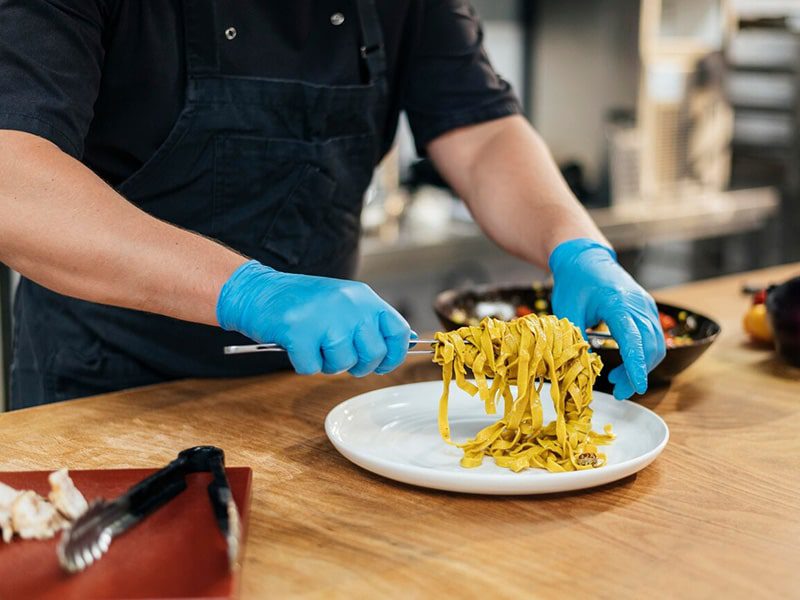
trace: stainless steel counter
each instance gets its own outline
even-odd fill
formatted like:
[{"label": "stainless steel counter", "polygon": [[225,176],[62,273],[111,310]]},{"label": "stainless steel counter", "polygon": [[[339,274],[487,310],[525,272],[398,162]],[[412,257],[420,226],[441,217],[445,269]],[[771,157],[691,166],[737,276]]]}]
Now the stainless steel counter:
[{"label": "stainless steel counter", "polygon": [[[760,227],[777,212],[780,201],[777,189],[765,187],[737,191],[699,194],[676,202],[641,202],[588,211],[617,250],[636,249],[648,244],[672,241],[701,239],[751,231]],[[425,228],[421,232],[402,227],[397,238],[389,241],[368,237],[363,240],[359,278],[366,281],[405,269],[429,268],[437,264],[445,266],[466,256],[490,257],[507,255],[482,234],[475,223],[453,222],[440,229]]]}]

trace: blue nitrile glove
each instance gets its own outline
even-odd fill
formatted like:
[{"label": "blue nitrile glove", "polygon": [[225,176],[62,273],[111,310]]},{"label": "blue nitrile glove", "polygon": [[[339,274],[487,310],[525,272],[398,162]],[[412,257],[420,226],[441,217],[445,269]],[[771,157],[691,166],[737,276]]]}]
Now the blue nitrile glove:
[{"label": "blue nitrile glove", "polygon": [[585,329],[604,321],[620,348],[623,364],[610,372],[609,380],[614,386],[614,396],[618,399],[630,398],[635,392],[642,394],[647,390],[647,375],[666,355],[666,345],[654,299],[617,263],[615,251],[595,241],[581,238],[563,242],[551,254],[549,263],[554,279],[552,302],[553,312],[560,317],[566,317],[585,334]]},{"label": "blue nitrile glove", "polygon": [[217,304],[217,318],[221,328],[238,331],[260,343],[276,343],[285,348],[297,373],[302,374],[349,372],[357,377],[374,372],[381,374],[391,371],[403,361],[408,350],[411,331],[405,319],[366,285],[359,282],[279,272],[256,261],[249,261],[238,268],[222,288]]}]

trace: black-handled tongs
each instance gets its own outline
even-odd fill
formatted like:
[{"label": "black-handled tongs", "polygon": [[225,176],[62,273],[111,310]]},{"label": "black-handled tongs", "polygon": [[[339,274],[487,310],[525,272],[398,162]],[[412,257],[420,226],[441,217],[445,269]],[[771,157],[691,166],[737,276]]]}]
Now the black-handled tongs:
[{"label": "black-handled tongs", "polygon": [[63,568],[71,573],[82,571],[104,555],[113,539],[126,531],[185,490],[187,486],[186,474],[198,472],[210,472],[214,478],[208,487],[208,493],[218,526],[227,543],[229,566],[233,570],[237,564],[240,545],[241,528],[239,516],[225,471],[223,450],[213,446],[198,446],[183,451],[165,467],[132,487],[125,493],[113,501],[101,499],[92,502],[87,511],[72,524],[63,534],[57,549],[59,561]]},{"label": "black-handled tongs", "polygon": [[[266,352],[286,352],[286,349],[278,344],[272,343],[264,344],[236,345],[225,346],[223,350],[226,355],[257,353]],[[609,340],[614,340],[610,333],[587,331],[586,336],[592,343],[596,347],[603,342]],[[420,345],[429,345],[433,346],[440,342],[432,339],[415,339],[410,340],[409,344],[413,347]],[[427,349],[413,349],[408,351],[408,354],[434,354],[433,348]]]}]

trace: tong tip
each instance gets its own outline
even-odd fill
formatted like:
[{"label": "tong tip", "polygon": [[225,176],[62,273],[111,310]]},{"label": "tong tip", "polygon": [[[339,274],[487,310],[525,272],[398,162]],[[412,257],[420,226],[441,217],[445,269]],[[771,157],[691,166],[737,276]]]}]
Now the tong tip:
[{"label": "tong tip", "polygon": [[76,573],[84,570],[102,557],[108,550],[113,537],[108,528],[97,522],[108,506],[104,500],[99,499],[92,502],[84,513],[73,523],[63,531],[56,550],[59,562],[63,569],[70,573]]},{"label": "tong tip", "polygon": [[241,522],[239,513],[235,502],[232,496],[228,500],[227,504],[228,520],[228,530],[226,536],[229,567],[232,572],[240,567],[239,558],[241,543]]}]

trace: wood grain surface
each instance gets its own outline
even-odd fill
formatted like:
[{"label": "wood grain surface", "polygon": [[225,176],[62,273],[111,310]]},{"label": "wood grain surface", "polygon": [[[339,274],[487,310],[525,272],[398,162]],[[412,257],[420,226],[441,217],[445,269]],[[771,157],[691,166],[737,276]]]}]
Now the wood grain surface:
[{"label": "wood grain surface", "polygon": [[243,380],[190,380],[0,415],[0,470],[161,466],[188,445],[213,444],[226,449],[229,464],[254,467],[251,523],[243,573],[243,598],[416,598],[439,597],[484,598],[558,597],[695,598],[800,598],[800,370],[786,366],[770,351],[749,346],[739,324],[749,301],[739,294],[742,282],[778,282],[800,272],[799,264],[674,288],[655,294],[662,300],[686,306],[718,319],[724,329],[718,341],[699,361],[666,388],[651,390],[641,402],[661,415],[671,428],[671,440],[662,456],[647,469],[616,484],[586,492],[534,497],[481,497],[425,490],[388,481],[351,465],[335,451],[323,433],[323,418],[338,402],[364,391],[395,384],[438,378],[438,369],[417,356],[392,375],[357,380],[348,376],[302,378],[288,373]]}]

